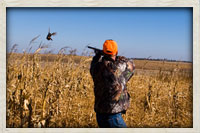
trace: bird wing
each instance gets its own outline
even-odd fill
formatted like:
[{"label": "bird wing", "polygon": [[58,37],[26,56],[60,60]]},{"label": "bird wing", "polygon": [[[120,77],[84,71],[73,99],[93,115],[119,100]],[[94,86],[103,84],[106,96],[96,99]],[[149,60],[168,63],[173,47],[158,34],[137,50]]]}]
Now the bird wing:
[{"label": "bird wing", "polygon": [[58,33],[54,32],[52,33],[50,34],[52,35],[56,35]]},{"label": "bird wing", "polygon": [[50,32],[50,26],[48,32],[49,34]]}]

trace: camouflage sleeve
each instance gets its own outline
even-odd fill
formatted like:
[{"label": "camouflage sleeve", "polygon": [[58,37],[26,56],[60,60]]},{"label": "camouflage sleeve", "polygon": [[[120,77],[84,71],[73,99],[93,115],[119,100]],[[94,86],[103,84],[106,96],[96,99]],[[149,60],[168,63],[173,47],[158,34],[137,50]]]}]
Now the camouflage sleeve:
[{"label": "camouflage sleeve", "polygon": [[[126,84],[133,75],[134,74],[135,66],[132,60],[128,59],[124,57],[120,57],[120,59],[121,59],[123,63],[121,63],[120,67],[117,68],[121,70],[119,71],[123,71],[122,72],[119,77],[119,82],[114,82],[116,83],[114,88],[116,88],[113,90],[112,99],[113,100],[119,101],[117,100],[122,99],[123,99],[122,93],[126,85]],[[116,75],[118,75],[117,72]]]},{"label": "camouflage sleeve", "polygon": [[91,75],[93,75],[93,72],[97,63],[98,63],[101,58],[101,54],[96,54],[93,58],[91,62],[90,71]]},{"label": "camouflage sleeve", "polygon": [[133,61],[133,60],[128,59],[126,67],[126,69],[123,73],[124,77],[127,83],[128,80],[129,82],[129,79],[133,76],[135,69],[135,65]]}]

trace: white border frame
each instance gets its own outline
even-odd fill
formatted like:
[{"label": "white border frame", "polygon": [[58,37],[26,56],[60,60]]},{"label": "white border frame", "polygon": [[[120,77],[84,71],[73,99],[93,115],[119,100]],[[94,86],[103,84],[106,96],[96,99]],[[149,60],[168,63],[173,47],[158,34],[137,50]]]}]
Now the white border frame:
[{"label": "white border frame", "polygon": [[[96,132],[114,132],[118,133],[125,132],[153,132],[151,133],[160,132],[174,132],[179,133],[177,132],[183,133],[200,132],[200,86],[199,82],[200,74],[200,32],[199,33],[200,27],[200,19],[199,0],[104,0],[106,1],[100,0],[0,0],[0,55],[1,53],[0,60],[0,118],[0,132],[22,132],[20,133],[27,132],[87,132],[91,133]],[[6,7],[193,7],[193,128],[138,128],[116,129],[110,129],[88,128],[85,129],[81,128],[6,128]]]}]

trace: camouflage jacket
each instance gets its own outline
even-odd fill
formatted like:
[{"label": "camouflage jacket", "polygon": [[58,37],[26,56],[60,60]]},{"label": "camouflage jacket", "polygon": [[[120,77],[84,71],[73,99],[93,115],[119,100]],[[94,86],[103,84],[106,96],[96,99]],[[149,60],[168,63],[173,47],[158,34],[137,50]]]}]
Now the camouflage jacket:
[{"label": "camouflage jacket", "polygon": [[126,58],[122,56],[117,56],[115,61],[110,60],[104,57],[101,57],[101,55],[95,55],[91,63],[90,72],[92,76],[94,83],[94,87],[95,103],[94,108],[95,112],[102,113],[106,113],[111,114],[116,113],[125,112],[129,106],[130,102],[130,97],[126,87],[126,84],[131,77],[133,76],[135,68],[133,61]]}]

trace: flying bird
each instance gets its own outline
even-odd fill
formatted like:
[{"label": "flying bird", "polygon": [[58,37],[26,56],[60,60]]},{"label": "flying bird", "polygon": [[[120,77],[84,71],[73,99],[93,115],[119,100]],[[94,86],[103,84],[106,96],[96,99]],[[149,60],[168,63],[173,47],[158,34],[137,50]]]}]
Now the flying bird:
[{"label": "flying bird", "polygon": [[50,27],[46,38],[48,40],[52,40],[51,36],[53,36],[57,34],[56,32],[50,33]]}]

